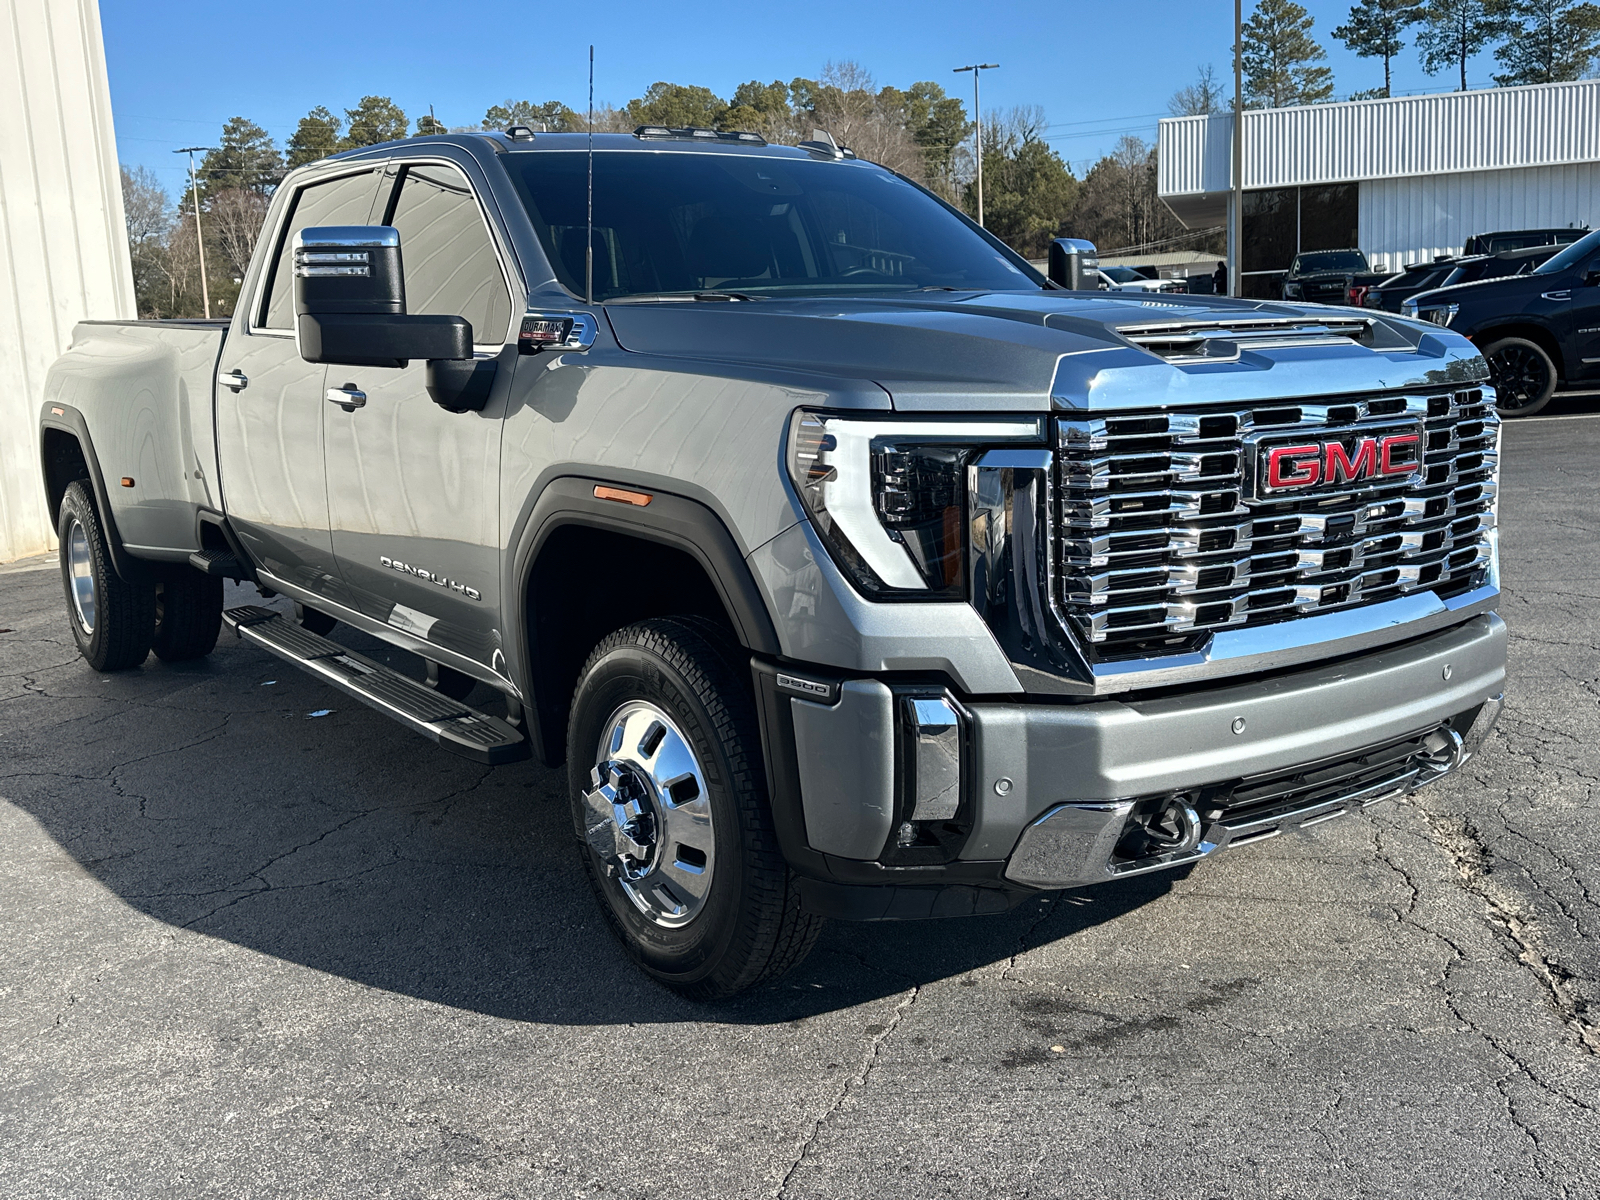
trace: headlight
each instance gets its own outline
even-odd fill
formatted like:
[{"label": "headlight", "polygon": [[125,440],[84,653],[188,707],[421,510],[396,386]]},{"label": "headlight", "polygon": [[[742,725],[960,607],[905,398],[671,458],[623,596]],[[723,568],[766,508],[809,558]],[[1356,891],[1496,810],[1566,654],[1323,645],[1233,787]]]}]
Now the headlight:
[{"label": "headlight", "polygon": [[1296,283],[1286,283],[1284,286],[1284,293],[1286,298],[1299,298],[1302,293],[1301,285]]},{"label": "headlight", "polygon": [[1459,305],[1451,304],[1450,305],[1432,306],[1416,310],[1416,314],[1421,319],[1441,326],[1448,327],[1459,311]]},{"label": "headlight", "polygon": [[787,460],[791,480],[815,529],[844,573],[858,589],[873,599],[957,599],[966,597],[966,495],[968,463],[986,446],[1044,443],[1044,422],[1036,418],[1003,418],[991,420],[922,418],[904,419],[870,414],[841,415],[800,409],[791,420]]}]

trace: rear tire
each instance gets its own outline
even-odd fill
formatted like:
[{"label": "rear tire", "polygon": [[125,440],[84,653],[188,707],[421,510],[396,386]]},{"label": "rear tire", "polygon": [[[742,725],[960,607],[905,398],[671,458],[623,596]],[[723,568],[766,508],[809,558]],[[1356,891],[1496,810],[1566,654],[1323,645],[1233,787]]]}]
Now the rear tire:
[{"label": "rear tire", "polygon": [[192,569],[179,569],[171,577],[157,582],[155,624],[152,647],[157,657],[166,662],[186,661],[206,656],[214,649],[220,632],[223,606],[223,579],[219,576],[209,576]]},{"label": "rear tire", "polygon": [[1555,364],[1543,347],[1530,340],[1519,338],[1504,338],[1489,345],[1484,351],[1497,397],[1497,411],[1503,417],[1509,418],[1533,415],[1545,407],[1554,393],[1558,380],[1558,372]]},{"label": "rear tire", "polygon": [[748,666],[712,623],[690,618],[664,618],[637,623],[610,635],[593,651],[579,678],[568,729],[569,789],[578,848],[609,925],[631,957],[653,978],[694,1000],[719,1000],[779,977],[803,959],[821,930],[822,920],[801,911],[798,887],[778,848],[766,788]]},{"label": "rear tire", "polygon": [[86,482],[77,480],[67,487],[58,518],[61,569],[70,625],[79,651],[92,668],[105,673],[135,668],[147,658],[152,645],[155,626],[155,588],[153,582],[124,580],[116,571],[111,561],[106,534]]}]

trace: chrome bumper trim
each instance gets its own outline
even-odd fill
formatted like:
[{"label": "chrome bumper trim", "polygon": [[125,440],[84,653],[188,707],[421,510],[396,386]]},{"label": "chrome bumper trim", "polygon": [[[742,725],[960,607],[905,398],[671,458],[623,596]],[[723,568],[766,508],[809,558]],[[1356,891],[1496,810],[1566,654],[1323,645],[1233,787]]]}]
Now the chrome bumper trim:
[{"label": "chrome bumper trim", "polygon": [[1483,743],[1502,712],[1502,695],[1487,699],[1464,735],[1446,727],[1429,736],[1429,753],[1403,763],[1383,779],[1367,781],[1349,791],[1243,820],[1228,821],[1226,816],[1205,826],[1200,843],[1194,849],[1118,863],[1111,860],[1136,804],[1135,800],[1068,802],[1051,807],[1025,829],[1007,865],[1006,878],[1022,885],[1051,890],[1089,885],[1179,867],[1213,855],[1220,850],[1264,841],[1290,830],[1300,831],[1384,801],[1403,799],[1457,771]]}]

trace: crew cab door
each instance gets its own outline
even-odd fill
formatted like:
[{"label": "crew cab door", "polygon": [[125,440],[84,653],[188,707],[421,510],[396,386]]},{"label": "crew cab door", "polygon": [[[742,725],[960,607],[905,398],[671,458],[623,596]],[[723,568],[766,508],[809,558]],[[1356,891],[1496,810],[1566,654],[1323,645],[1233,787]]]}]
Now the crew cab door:
[{"label": "crew cab door", "polygon": [[498,498],[503,401],[516,360],[510,276],[473,185],[458,165],[431,160],[402,162],[390,168],[374,223],[393,226],[400,234],[407,312],[463,316],[471,323],[478,359],[497,359],[495,388],[482,411],[450,412],[436,404],[426,389],[426,362],[413,360],[404,368],[329,366],[322,414],[328,476],[329,517],[334,553],[359,610],[399,631],[497,671],[503,665],[498,607],[500,542]]},{"label": "crew cab door", "polygon": [[1555,319],[1557,337],[1565,349],[1568,380],[1600,378],[1600,254],[1594,254],[1588,261],[1578,265],[1570,277],[1570,299]]},{"label": "crew cab door", "polygon": [[222,498],[230,522],[257,566],[272,577],[341,603],[350,601],[337,568],[329,530],[322,433],[324,366],[302,360],[294,337],[293,236],[306,226],[366,224],[377,192],[381,172],[371,167],[357,171],[320,175],[296,187],[256,256],[246,312],[236,319],[219,359],[216,410]]}]

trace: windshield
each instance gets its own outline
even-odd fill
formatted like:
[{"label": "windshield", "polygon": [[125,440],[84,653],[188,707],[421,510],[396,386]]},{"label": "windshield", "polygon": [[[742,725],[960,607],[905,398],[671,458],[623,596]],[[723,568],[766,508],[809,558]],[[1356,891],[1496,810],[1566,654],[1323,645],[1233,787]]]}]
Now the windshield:
[{"label": "windshield", "polygon": [[1301,254],[1296,257],[1291,270],[1291,274],[1299,275],[1308,273],[1344,271],[1366,272],[1368,267],[1365,257],[1359,251],[1344,250]]},{"label": "windshield", "polygon": [[[1043,283],[926,193],[880,167],[862,163],[674,151],[601,151],[594,154],[593,278],[595,300],[715,291],[773,295],[946,288],[962,290],[1038,290]],[[580,150],[507,155],[506,162],[560,283],[577,296],[584,295],[588,156]]]},{"label": "windshield", "polygon": [[1583,261],[1588,255],[1600,253],[1600,229],[1568,246],[1536,268],[1532,273],[1543,275],[1559,273]]},{"label": "windshield", "polygon": [[1144,280],[1146,278],[1131,268],[1118,266],[1100,267],[1102,272],[1115,282],[1120,283],[1125,283]]}]

